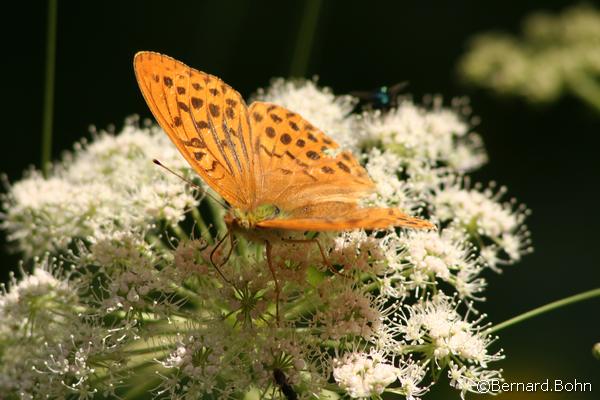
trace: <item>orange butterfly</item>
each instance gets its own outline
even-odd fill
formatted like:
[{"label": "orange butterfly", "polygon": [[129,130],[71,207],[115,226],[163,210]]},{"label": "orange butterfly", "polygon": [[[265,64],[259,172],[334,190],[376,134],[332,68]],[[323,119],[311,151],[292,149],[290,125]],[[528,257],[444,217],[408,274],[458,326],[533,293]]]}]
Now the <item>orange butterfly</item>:
[{"label": "orange butterfly", "polygon": [[252,239],[266,242],[268,264],[274,274],[270,258],[272,240],[282,240],[282,231],[342,231],[356,229],[380,229],[396,226],[415,228],[434,228],[430,222],[408,216],[395,208],[360,208],[357,201],[374,190],[374,183],[350,152],[339,150],[338,144],[299,115],[278,105],[257,101],[247,107],[241,95],[219,78],[194,69],[170,57],[155,52],[138,52],[134,59],[134,67],[138,83],[148,105],[157,120],[189,163],[210,187],[221,195],[231,206],[225,218],[230,231],[239,232]]}]

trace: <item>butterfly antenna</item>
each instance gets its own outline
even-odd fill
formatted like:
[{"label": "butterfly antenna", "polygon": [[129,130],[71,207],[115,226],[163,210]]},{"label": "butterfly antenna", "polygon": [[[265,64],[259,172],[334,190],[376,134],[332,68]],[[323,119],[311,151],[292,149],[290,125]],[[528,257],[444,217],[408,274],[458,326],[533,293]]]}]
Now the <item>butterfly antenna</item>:
[{"label": "butterfly antenna", "polygon": [[170,168],[166,166],[156,159],[153,159],[153,162],[179,178],[190,185],[198,189],[204,193],[226,209],[230,208],[220,200],[218,199],[208,191],[204,188],[188,179],[184,177]]}]

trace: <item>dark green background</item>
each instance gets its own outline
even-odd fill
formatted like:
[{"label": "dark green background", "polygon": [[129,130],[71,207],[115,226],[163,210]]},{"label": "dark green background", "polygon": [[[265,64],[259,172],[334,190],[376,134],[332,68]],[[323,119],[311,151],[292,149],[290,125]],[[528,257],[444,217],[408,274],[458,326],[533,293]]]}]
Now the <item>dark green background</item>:
[{"label": "dark green background", "polygon": [[[519,100],[501,98],[460,85],[454,67],[469,37],[475,33],[496,28],[517,33],[521,18],[542,5],[548,10],[559,10],[571,3],[564,1],[529,2],[471,1],[434,2],[323,1],[307,74],[320,76],[320,82],[341,93],[409,80],[409,91],[418,98],[427,93],[440,93],[447,97],[469,94],[476,114],[483,118],[478,130],[483,135],[491,162],[475,175],[475,180],[486,182],[494,180],[509,187],[511,194],[534,210],[528,221],[537,251],[500,275],[489,274],[488,301],[479,305],[496,323],[547,302],[598,286],[600,281],[598,189],[600,117],[577,100],[567,97],[552,105],[537,108]],[[59,1],[53,158],[86,134],[91,123],[101,128],[113,123],[120,127],[125,116],[135,113],[151,116],[134,81],[132,55],[140,49],[164,52],[202,70],[218,75],[246,96],[275,76],[287,76],[304,6],[303,1]],[[600,361],[594,360],[589,349],[600,340],[600,301],[596,300],[562,309],[503,331],[499,343],[509,358],[492,366],[504,368],[508,382],[538,381],[546,378],[592,382],[593,393],[508,393],[498,399],[600,399]],[[14,182],[30,164],[39,165],[45,46],[46,3],[34,1],[3,5],[2,18],[2,133],[0,168]],[[2,251],[1,275],[16,267],[19,256]],[[446,393],[439,384],[427,398],[458,398],[457,392]]]}]

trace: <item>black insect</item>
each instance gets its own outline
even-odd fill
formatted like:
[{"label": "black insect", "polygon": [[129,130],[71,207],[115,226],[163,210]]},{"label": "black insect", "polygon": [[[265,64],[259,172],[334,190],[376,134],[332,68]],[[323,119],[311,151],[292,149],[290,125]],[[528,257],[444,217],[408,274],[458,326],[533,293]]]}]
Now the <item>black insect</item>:
[{"label": "black insect", "polygon": [[382,86],[372,91],[356,91],[350,92],[350,95],[357,97],[360,101],[359,105],[364,109],[377,109],[386,111],[397,106],[397,101],[400,93],[408,86],[408,82],[404,81],[391,86]]},{"label": "black insect", "polygon": [[273,376],[276,383],[287,400],[297,400],[298,396],[289,382],[285,374],[281,369],[275,368],[273,371]]}]

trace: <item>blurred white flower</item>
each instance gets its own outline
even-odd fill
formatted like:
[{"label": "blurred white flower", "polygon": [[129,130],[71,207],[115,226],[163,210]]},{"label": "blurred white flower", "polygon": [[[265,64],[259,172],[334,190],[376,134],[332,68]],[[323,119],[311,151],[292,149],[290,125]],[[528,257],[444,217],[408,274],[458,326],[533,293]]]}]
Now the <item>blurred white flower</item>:
[{"label": "blurred white flower", "polygon": [[598,343],[597,343],[593,346],[592,351],[593,355],[598,359],[600,359],[600,342]]},{"label": "blurred white flower", "polygon": [[600,13],[592,5],[573,5],[556,15],[543,12],[537,12],[526,17],[523,23],[523,37],[515,37],[504,33],[494,32],[479,34],[472,39],[469,50],[460,61],[458,68],[465,80],[473,84],[491,89],[501,94],[509,94],[522,96],[532,102],[551,102],[566,92],[572,93],[596,108],[600,107],[600,89],[596,83],[600,72],[600,49],[598,45],[600,41]]}]

